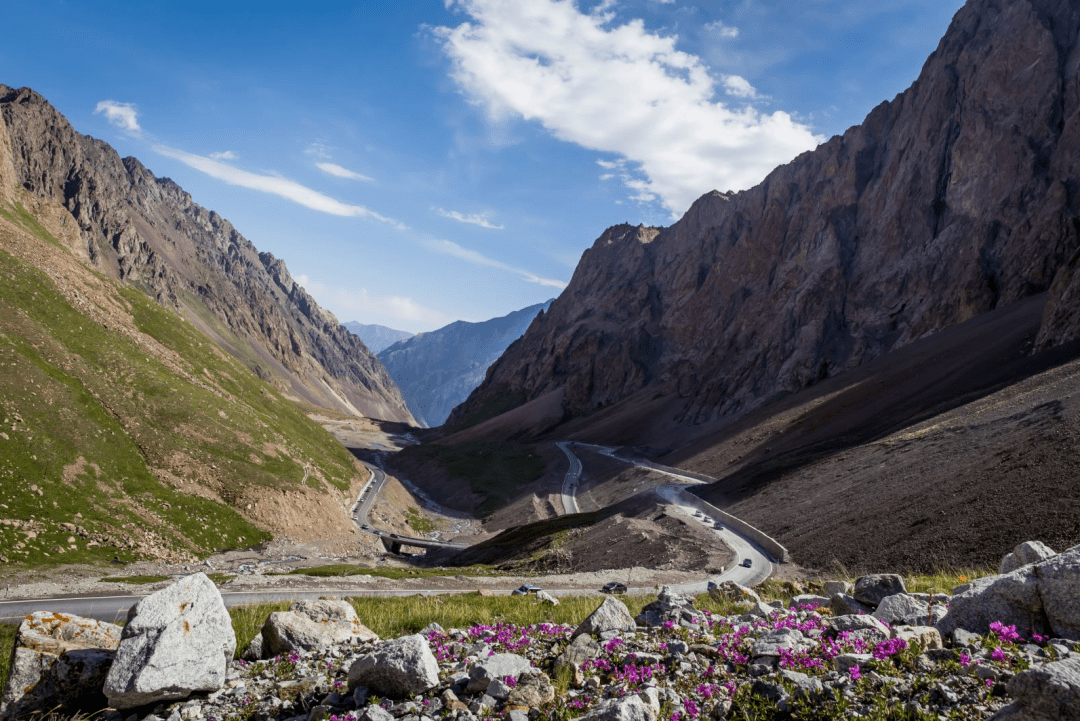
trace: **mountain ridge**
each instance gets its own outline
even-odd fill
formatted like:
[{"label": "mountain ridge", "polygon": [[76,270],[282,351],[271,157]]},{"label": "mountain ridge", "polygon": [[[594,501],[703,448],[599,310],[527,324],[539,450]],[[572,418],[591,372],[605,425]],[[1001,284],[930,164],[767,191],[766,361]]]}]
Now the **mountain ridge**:
[{"label": "mountain ridge", "polygon": [[348,330],[362,340],[371,353],[377,354],[387,347],[401,340],[405,340],[414,336],[411,332],[399,330],[376,324],[363,324],[356,321],[349,321],[342,324]]}]

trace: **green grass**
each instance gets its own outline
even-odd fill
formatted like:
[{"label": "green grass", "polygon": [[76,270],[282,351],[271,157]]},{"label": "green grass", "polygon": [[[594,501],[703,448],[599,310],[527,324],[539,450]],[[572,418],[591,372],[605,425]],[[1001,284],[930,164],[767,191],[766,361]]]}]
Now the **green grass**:
[{"label": "green grass", "polygon": [[5,688],[10,668],[11,657],[18,625],[7,623],[0,623],[0,689]]},{"label": "green grass", "polygon": [[430,520],[422,515],[419,510],[414,507],[410,507],[406,509],[405,514],[408,525],[415,531],[423,533],[427,532],[434,531],[436,527]]},{"label": "green grass", "polygon": [[127,583],[141,585],[157,583],[170,580],[170,576],[154,575],[137,575],[133,576],[127,576],[105,577],[101,579],[102,582],[119,583]]},{"label": "green grass", "polygon": [[403,457],[416,459],[421,462],[434,462],[440,466],[453,478],[466,481],[472,491],[483,499],[476,509],[481,514],[490,513],[507,503],[521,487],[538,479],[545,471],[545,465],[532,446],[508,442],[471,442],[455,446],[445,446],[432,444],[413,446],[400,451]]},{"label": "green grass", "polygon": [[303,575],[315,577],[340,577],[358,575],[363,575],[396,580],[400,579],[415,578],[466,576],[491,576],[499,574],[489,566],[477,565],[459,568],[419,568],[381,567],[375,568],[346,564],[330,564],[322,566],[297,569],[281,575]]},{"label": "green grass", "polygon": [[27,231],[36,237],[67,252],[67,250],[60,241],[55,238],[36,218],[31,215],[21,203],[16,201],[9,205],[0,203],[0,216]]}]

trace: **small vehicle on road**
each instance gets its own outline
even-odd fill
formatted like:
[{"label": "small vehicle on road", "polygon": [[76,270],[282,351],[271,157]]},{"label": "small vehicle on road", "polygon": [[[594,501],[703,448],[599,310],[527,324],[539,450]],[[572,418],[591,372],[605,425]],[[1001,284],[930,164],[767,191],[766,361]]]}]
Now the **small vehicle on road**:
[{"label": "small vehicle on road", "polygon": [[613,581],[606,584],[600,589],[601,592],[607,594],[623,594],[627,593],[627,586],[620,582]]},{"label": "small vehicle on road", "polygon": [[716,530],[724,530],[724,527],[722,523],[723,522],[717,521],[714,526],[715,531]]},{"label": "small vehicle on road", "polygon": [[512,595],[521,595],[536,594],[542,590],[540,587],[529,584],[524,584],[512,591]]},{"label": "small vehicle on road", "polygon": [[753,565],[751,559],[747,558],[748,559],[744,559],[740,565],[745,568],[749,568]]}]

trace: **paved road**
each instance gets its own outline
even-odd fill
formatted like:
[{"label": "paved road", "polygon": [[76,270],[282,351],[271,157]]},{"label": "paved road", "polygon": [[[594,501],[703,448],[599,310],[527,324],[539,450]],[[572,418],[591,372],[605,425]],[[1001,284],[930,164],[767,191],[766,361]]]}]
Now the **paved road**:
[{"label": "paved road", "polygon": [[581,462],[571,449],[569,442],[560,441],[555,444],[565,453],[569,461],[569,467],[564,479],[561,492],[564,514],[575,514],[580,512],[576,499],[576,491],[580,481],[583,468]]},{"label": "paved road", "polygon": [[361,491],[353,508],[352,515],[354,522],[359,526],[361,530],[404,545],[425,548],[466,548],[468,544],[438,541],[431,539],[408,537],[375,528],[368,523],[367,516],[369,511],[386,480],[386,474],[381,468],[365,461],[360,461],[371,473],[371,477]]},{"label": "paved road", "polygon": [[[750,539],[725,526],[717,528],[717,519],[712,518],[694,508],[694,500],[685,495],[687,486],[703,484],[701,480],[669,471],[657,469],[643,463],[617,455],[614,448],[592,444],[581,443],[577,445],[590,448],[621,462],[637,466],[678,479],[680,483],[667,484],[656,489],[656,493],[679,513],[688,517],[691,522],[701,523],[714,532],[735,553],[735,565],[716,578],[688,584],[681,584],[673,588],[682,593],[702,593],[706,591],[708,580],[722,581],[730,580],[745,586],[753,586],[767,579],[773,573],[773,565],[768,554]],[[560,441],[559,445],[568,456],[572,456],[571,471],[576,460],[580,475],[581,464],[564,443]],[[749,568],[740,565],[747,559],[751,562]],[[564,480],[564,499],[566,485]]]}]

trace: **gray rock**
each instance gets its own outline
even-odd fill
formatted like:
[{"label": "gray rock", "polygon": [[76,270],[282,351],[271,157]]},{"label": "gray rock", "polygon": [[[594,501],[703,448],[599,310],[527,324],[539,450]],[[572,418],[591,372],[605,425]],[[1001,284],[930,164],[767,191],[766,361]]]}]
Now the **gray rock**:
[{"label": "gray rock", "polygon": [[1039,541],[1027,541],[1018,545],[1008,554],[1004,556],[1000,564],[998,574],[1000,575],[1009,573],[1023,566],[1051,558],[1056,554],[1050,547]]},{"label": "gray rock", "polygon": [[925,624],[930,617],[929,605],[910,595],[902,593],[884,597],[872,615],[879,620],[891,625],[901,624],[912,625]]},{"label": "gray rock", "polygon": [[741,585],[733,581],[728,580],[718,584],[710,585],[708,589],[708,594],[714,600],[720,603],[729,602],[749,604],[762,601],[759,595],[752,589]]},{"label": "gray rock", "polygon": [[242,656],[243,660],[248,661],[256,661],[263,658],[263,636],[261,632],[252,639],[249,645],[245,650]]},{"label": "gray rock", "polygon": [[830,627],[833,633],[852,632],[866,639],[869,634],[877,634],[882,639],[890,637],[890,631],[883,623],[871,615],[862,614],[860,615],[845,615],[833,617],[830,621]]},{"label": "gray rock", "polygon": [[527,658],[516,654],[506,653],[500,653],[483,659],[471,666],[469,670],[470,680],[466,690],[471,693],[484,692],[493,679],[503,679],[509,676],[516,679],[523,673],[533,668]]},{"label": "gray rock", "polygon": [[907,593],[907,589],[901,576],[894,574],[874,574],[860,577],[856,580],[853,595],[854,599],[859,602],[875,608],[886,597],[901,593]]},{"label": "gray rock", "polygon": [[838,594],[850,595],[853,591],[854,587],[852,583],[845,581],[827,581],[824,587],[826,596],[831,597]]},{"label": "gray rock", "polygon": [[759,601],[753,604],[747,612],[747,615],[759,618],[768,618],[778,609]]},{"label": "gray rock", "polygon": [[36,612],[22,621],[16,632],[9,673],[0,702],[0,718],[14,717],[46,709],[54,709],[64,714],[80,711],[92,712],[104,708],[107,703],[101,689],[113,661],[121,636],[121,628],[116,625],[72,615],[47,612]]},{"label": "gray rock", "polygon": [[812,608],[827,606],[830,604],[830,599],[826,597],[813,594],[800,594],[792,598],[791,605],[794,608],[800,608],[804,606],[809,606]]},{"label": "gray rock", "polygon": [[202,573],[195,573],[142,599],[130,610],[113,665],[104,684],[104,692],[114,708],[125,709],[152,703],[186,698],[196,692],[214,691],[224,684],[228,664],[235,650],[236,642],[229,615],[217,587]]},{"label": "gray rock", "polygon": [[436,633],[442,636],[446,635],[446,632],[442,626],[436,622],[431,622],[423,629],[419,633],[427,638],[432,633]]},{"label": "gray rock", "polygon": [[548,676],[538,669],[531,669],[524,672],[519,676],[516,684],[507,698],[507,705],[512,706],[532,707],[551,702],[555,695],[555,690]]},{"label": "gray rock", "polygon": [[802,633],[796,629],[782,628],[769,631],[764,634],[755,641],[753,648],[752,657],[779,656],[781,649],[794,650],[808,647],[810,644]]},{"label": "gray rock", "polygon": [[541,590],[536,594],[536,598],[540,601],[548,604],[554,606],[558,606],[559,602],[557,598],[554,597],[545,591]]},{"label": "gray rock", "polygon": [[847,653],[838,655],[834,657],[833,662],[835,670],[841,673],[846,673],[853,666],[861,666],[873,660],[873,656],[869,654]]},{"label": "gray rock", "polygon": [[486,689],[485,693],[495,699],[501,701],[506,701],[512,691],[512,687],[508,685],[501,679],[495,678],[490,681]]},{"label": "gray rock", "polygon": [[1038,585],[1044,611],[1055,636],[1067,639],[1080,640],[1080,545],[1035,565],[1039,579]]},{"label": "gray rock", "polygon": [[894,638],[899,638],[905,641],[909,644],[917,643],[921,646],[922,650],[937,649],[943,648],[942,638],[936,628],[931,626],[924,626],[911,625],[891,628],[891,636]]},{"label": "gray rock", "polygon": [[968,590],[953,597],[947,613],[936,626],[943,635],[951,634],[957,627],[985,635],[989,632],[989,624],[996,621],[1026,629],[1031,628],[1041,633],[1047,633],[1047,625],[1043,620],[1042,603],[1036,566],[1024,566],[1008,574],[974,579]]},{"label": "gray rock", "polygon": [[613,596],[608,596],[578,627],[572,634],[572,638],[585,634],[597,634],[608,631],[633,631],[636,627],[635,620],[630,614],[625,604]]},{"label": "gray rock", "polygon": [[638,625],[650,627],[660,626],[664,623],[669,621],[679,624],[696,624],[700,622],[700,615],[694,606],[692,598],[676,593],[668,586],[662,586],[658,595],[657,600],[644,606],[641,612],[635,619]]},{"label": "gray rock", "polygon": [[271,613],[262,629],[264,657],[271,657],[297,649],[309,650],[355,641],[376,641],[379,637],[360,622],[352,605],[345,601],[318,600],[294,602],[288,611]]},{"label": "gray rock", "polygon": [[993,717],[994,721],[1047,721],[1051,720],[1080,721],[1080,658],[1070,658],[1025,671],[1016,675],[1008,682],[1007,689],[1014,702]]},{"label": "gray rock", "polygon": [[952,638],[954,646],[962,646],[976,648],[980,647],[982,639],[979,635],[968,631],[962,628],[956,628],[952,633]]},{"label": "gray rock", "polygon": [[377,705],[367,705],[360,717],[360,721],[394,721],[394,716],[388,711]]},{"label": "gray rock", "polygon": [[657,717],[651,704],[644,700],[638,695],[629,695],[621,698],[610,699],[600,703],[585,716],[580,717],[581,721],[656,721]]},{"label": "gray rock", "polygon": [[830,610],[836,615],[848,615],[869,614],[874,610],[874,608],[856,601],[853,597],[842,593],[836,593],[830,599]]},{"label": "gray rock", "polygon": [[371,653],[362,656],[353,662],[348,671],[349,687],[366,686],[373,694],[396,698],[423,693],[438,685],[438,665],[426,639],[417,633],[382,643]]}]

